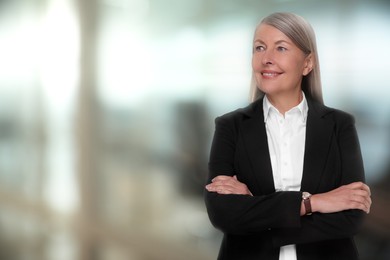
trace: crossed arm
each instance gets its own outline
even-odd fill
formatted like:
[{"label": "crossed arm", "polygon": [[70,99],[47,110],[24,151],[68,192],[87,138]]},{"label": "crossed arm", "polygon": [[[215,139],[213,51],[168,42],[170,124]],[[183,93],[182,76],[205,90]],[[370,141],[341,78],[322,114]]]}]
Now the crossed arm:
[{"label": "crossed arm", "polygon": [[[311,197],[312,212],[327,213],[333,213],[353,209],[357,209],[369,213],[372,201],[371,200],[371,195],[370,188],[365,184],[361,182],[355,182],[350,184],[341,186],[340,187],[325,193],[315,194]],[[219,194],[225,194],[248,195],[253,196],[246,184],[239,181],[236,176],[218,175],[217,177],[213,178],[210,184],[206,185],[206,189],[210,192],[215,192]],[[305,214],[305,209],[302,201],[300,213],[301,216]]]}]

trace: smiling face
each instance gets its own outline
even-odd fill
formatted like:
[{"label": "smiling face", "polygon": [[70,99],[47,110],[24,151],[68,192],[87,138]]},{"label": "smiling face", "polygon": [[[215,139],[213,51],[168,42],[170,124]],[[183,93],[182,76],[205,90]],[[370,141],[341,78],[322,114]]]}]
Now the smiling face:
[{"label": "smiling face", "polygon": [[307,55],[294,44],[292,40],[279,30],[272,26],[265,24],[261,24],[257,29],[255,33],[253,48],[252,66],[257,85],[261,91],[268,95],[286,95],[300,93],[301,89],[302,77],[310,73],[313,66],[311,54]]}]

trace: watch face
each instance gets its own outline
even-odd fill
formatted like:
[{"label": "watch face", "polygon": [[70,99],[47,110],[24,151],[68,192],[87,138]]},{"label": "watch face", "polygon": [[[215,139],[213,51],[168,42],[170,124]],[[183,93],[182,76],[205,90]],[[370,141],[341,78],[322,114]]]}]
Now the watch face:
[{"label": "watch face", "polygon": [[311,194],[307,192],[303,192],[302,194],[302,198],[305,199],[306,199],[310,198]]}]

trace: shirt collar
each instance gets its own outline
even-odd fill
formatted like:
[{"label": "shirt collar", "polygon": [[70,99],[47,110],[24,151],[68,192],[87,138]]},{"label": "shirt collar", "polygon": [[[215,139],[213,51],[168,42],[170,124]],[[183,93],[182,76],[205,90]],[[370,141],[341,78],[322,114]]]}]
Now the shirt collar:
[{"label": "shirt collar", "polygon": [[[308,106],[306,98],[304,92],[302,92],[302,96],[303,96],[302,100],[297,106],[292,108],[288,111],[286,113],[296,108],[300,111],[300,114],[303,122],[305,123],[307,119],[308,110]],[[276,111],[278,111],[276,107],[274,107],[268,99],[266,95],[265,94],[263,101],[263,108],[264,118],[264,122],[267,122],[269,115],[271,109],[274,109]]]}]

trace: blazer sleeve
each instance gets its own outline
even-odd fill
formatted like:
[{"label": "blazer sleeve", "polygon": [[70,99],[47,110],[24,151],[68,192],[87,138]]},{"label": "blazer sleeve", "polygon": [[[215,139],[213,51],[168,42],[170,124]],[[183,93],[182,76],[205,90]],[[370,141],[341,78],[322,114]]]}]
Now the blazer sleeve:
[{"label": "blazer sleeve", "polygon": [[[210,220],[215,227],[226,233],[239,234],[252,234],[257,232],[268,231],[274,228],[280,228],[295,227],[299,226],[300,218],[301,192],[275,192],[271,194],[260,196],[236,195],[223,195],[205,190],[205,201]],[[215,120],[216,126],[210,153],[208,183],[218,175],[227,175],[232,176],[236,174],[234,163],[238,136],[239,136],[239,124],[236,114],[232,114],[220,117]]]},{"label": "blazer sleeve", "polygon": [[[273,241],[275,246],[281,246],[291,244],[299,244],[342,238],[352,237],[357,233],[366,214],[360,210],[347,210],[345,211],[328,214],[315,213],[309,216],[305,216],[301,217],[301,224],[299,228],[285,228],[274,230],[273,235]],[[335,132],[338,148],[340,152],[341,167],[341,177],[339,186],[358,181],[365,182],[363,162],[357,133],[356,131],[354,118],[350,115],[340,111],[336,111],[335,116],[336,125]]]}]

